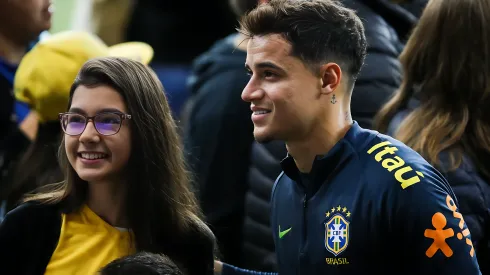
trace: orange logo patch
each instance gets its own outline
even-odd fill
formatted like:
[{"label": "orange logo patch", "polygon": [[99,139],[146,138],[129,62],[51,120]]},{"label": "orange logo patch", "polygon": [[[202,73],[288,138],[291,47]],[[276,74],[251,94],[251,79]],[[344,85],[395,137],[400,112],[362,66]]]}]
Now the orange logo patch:
[{"label": "orange logo patch", "polygon": [[446,257],[450,257],[453,255],[453,251],[446,242],[446,239],[454,236],[454,232],[452,228],[444,229],[447,223],[445,216],[442,213],[438,212],[433,215],[432,220],[432,224],[435,230],[431,229],[426,229],[423,236],[430,238],[434,240],[431,246],[427,249],[426,254],[431,259],[437,251],[440,250],[443,252]]},{"label": "orange logo patch", "polygon": [[[425,237],[433,239],[433,242],[426,252],[427,257],[431,258],[440,250],[446,257],[450,257],[453,255],[453,251],[446,241],[449,238],[453,237],[455,234],[454,230],[450,228],[445,229],[447,223],[447,219],[442,213],[438,212],[432,216],[432,225],[434,229],[427,229],[423,232]],[[458,227],[463,231],[456,234],[456,235],[459,240],[462,240],[465,236],[465,241],[467,245],[471,247],[470,251],[469,253],[471,257],[474,257],[474,250],[471,239],[466,237],[470,236],[470,232],[468,228],[464,229],[465,222],[461,213],[457,212],[457,207],[451,197],[447,194],[446,200],[446,204],[453,213],[454,218],[459,219]]]}]

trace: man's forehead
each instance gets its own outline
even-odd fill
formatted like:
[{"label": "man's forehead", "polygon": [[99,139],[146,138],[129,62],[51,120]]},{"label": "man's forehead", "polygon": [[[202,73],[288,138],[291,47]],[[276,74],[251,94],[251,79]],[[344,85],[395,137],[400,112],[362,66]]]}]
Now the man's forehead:
[{"label": "man's forehead", "polygon": [[290,55],[291,50],[291,46],[289,42],[284,39],[281,35],[277,34],[270,34],[263,36],[255,36],[248,41],[247,50],[247,62],[252,61],[256,59],[276,59],[279,61],[284,58]]},{"label": "man's forehead", "polygon": [[282,35],[278,34],[269,34],[267,35],[254,36],[248,40],[248,47],[251,49],[256,49],[280,46],[284,48],[288,48],[288,50],[291,46],[290,44]]}]

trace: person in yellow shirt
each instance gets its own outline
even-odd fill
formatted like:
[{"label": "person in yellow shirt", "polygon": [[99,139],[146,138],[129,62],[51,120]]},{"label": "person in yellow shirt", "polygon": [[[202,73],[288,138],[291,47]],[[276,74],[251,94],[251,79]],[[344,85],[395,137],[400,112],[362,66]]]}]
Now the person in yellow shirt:
[{"label": "person in yellow shirt", "polygon": [[66,111],[71,85],[83,63],[93,57],[111,55],[134,57],[146,64],[151,61],[153,54],[153,49],[145,43],[126,43],[111,47],[107,47],[98,37],[87,32],[68,31],[55,34],[48,40],[39,42],[22,60],[13,79],[15,100],[27,105],[36,116],[36,121],[31,130],[33,137],[33,141],[21,157],[10,165],[8,172],[0,180],[0,201],[4,202],[6,212],[16,207],[23,195],[45,184],[60,181],[64,178],[57,162],[57,154],[62,132],[58,116],[62,112]]},{"label": "person in yellow shirt", "polygon": [[[141,251],[166,254],[174,260],[178,266],[186,266],[189,275],[213,274],[213,263],[215,242],[213,234],[200,218],[200,212],[189,186],[189,176],[184,165],[183,154],[176,128],[162,85],[150,68],[144,65],[151,53],[145,45],[131,43],[108,48],[102,43],[88,44],[86,39],[71,44],[72,49],[84,46],[93,49],[100,47],[100,53],[90,57],[77,74],[69,93],[67,112],[58,115],[64,135],[60,145],[59,160],[64,176],[63,181],[46,185],[28,197],[23,204],[8,213],[0,227],[0,266],[10,274],[95,274],[104,266],[116,259]],[[59,54],[69,41],[63,37],[54,37],[60,41],[53,52],[60,55],[55,61],[44,54],[49,62],[63,62],[69,53]],[[62,100],[53,95],[35,110],[51,109],[50,105]],[[35,97],[43,93],[36,90]],[[72,50],[71,55],[80,56]],[[133,58],[122,58],[113,56],[124,56]]]}]

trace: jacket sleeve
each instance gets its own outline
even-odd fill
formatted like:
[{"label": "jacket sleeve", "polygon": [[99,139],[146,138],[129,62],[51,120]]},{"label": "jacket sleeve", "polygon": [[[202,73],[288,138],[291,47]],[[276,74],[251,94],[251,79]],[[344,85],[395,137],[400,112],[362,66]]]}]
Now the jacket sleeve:
[{"label": "jacket sleeve", "polygon": [[7,267],[7,271],[9,266],[14,266],[19,263],[17,261],[24,258],[22,253],[25,248],[26,250],[25,243],[26,245],[25,238],[27,233],[27,229],[24,219],[23,211],[16,210],[9,212],[5,217],[5,218],[0,225],[0,256],[2,269]]},{"label": "jacket sleeve", "polygon": [[[458,201],[459,210],[465,218],[465,221],[471,233],[473,244],[482,274],[488,274],[490,268],[488,260],[490,256],[490,248],[489,244],[490,240],[490,185],[479,174],[471,161],[465,157],[461,165],[458,169],[450,171],[444,174],[453,189]],[[444,161],[449,164],[448,156],[443,155],[439,158]]]},{"label": "jacket sleeve", "polygon": [[56,247],[60,232],[61,222],[61,216],[57,210],[56,206],[41,205],[30,203],[26,203],[9,212],[3,221],[0,225],[0,264],[2,273],[23,275],[44,274],[47,265]]},{"label": "jacket sleeve", "polygon": [[403,189],[398,189],[392,219],[396,223],[395,227],[400,237],[400,244],[404,246],[407,259],[411,260],[404,268],[409,270],[414,274],[455,274],[476,275],[481,274],[472,241],[470,232],[460,211],[455,195],[442,175],[431,166],[424,170],[418,169],[420,181]]}]

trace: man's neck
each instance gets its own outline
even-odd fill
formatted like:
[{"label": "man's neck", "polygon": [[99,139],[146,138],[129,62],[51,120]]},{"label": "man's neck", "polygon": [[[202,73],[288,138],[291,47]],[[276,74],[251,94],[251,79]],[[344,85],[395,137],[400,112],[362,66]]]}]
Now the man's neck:
[{"label": "man's neck", "polygon": [[351,127],[353,122],[349,111],[344,111],[342,116],[338,116],[333,120],[326,120],[321,126],[315,127],[313,131],[304,139],[296,141],[290,141],[286,142],[286,145],[288,152],[294,159],[299,171],[303,173],[309,173],[312,168],[315,157],[327,154],[345,135]]},{"label": "man's neck", "polygon": [[0,57],[1,57],[9,63],[12,64],[19,64],[26,52],[28,43],[21,43],[12,39],[5,35],[1,33],[0,34]]},{"label": "man's neck", "polygon": [[123,182],[98,182],[96,183],[89,183],[89,191],[87,203],[88,207],[100,217],[110,224],[116,227],[127,227],[127,220],[124,214],[125,213],[124,208],[125,190]]}]

